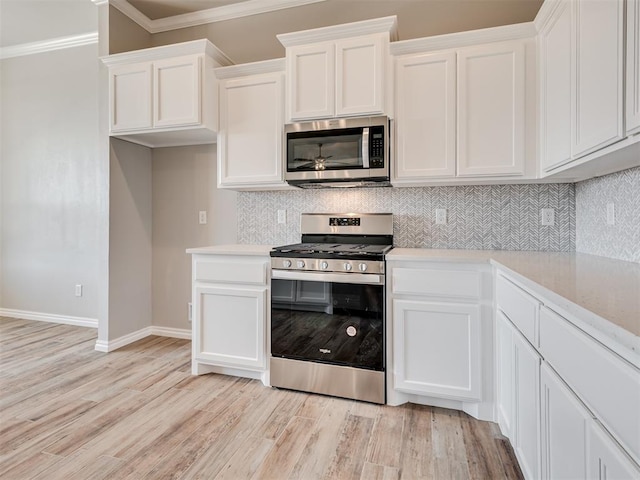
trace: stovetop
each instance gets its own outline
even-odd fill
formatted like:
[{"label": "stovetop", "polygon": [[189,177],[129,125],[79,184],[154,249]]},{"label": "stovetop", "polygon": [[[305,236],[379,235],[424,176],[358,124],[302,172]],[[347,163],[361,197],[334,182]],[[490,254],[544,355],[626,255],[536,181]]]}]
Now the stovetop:
[{"label": "stovetop", "polygon": [[329,258],[333,257],[350,256],[352,255],[378,257],[382,256],[392,248],[392,245],[360,244],[338,243],[300,243],[276,247],[272,252],[272,256],[285,256],[293,254],[298,255],[314,257],[320,255],[324,255]]}]

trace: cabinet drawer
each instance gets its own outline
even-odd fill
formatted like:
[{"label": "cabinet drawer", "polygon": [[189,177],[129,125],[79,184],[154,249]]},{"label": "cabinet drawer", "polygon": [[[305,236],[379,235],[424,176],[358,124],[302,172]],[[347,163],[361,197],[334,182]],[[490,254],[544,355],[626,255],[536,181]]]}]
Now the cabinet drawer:
[{"label": "cabinet drawer", "polygon": [[498,273],[496,281],[496,300],[497,306],[528,340],[534,346],[538,346],[537,330],[539,302],[533,297],[504,277]]},{"label": "cabinet drawer", "polygon": [[419,269],[403,268],[393,268],[393,294],[400,294],[429,295],[479,300],[481,296],[481,272],[468,270],[446,270],[423,268]]},{"label": "cabinet drawer", "polygon": [[540,351],[547,361],[630,453],[637,462],[640,458],[640,382],[640,370],[625,361],[550,309],[543,307],[540,313]]},{"label": "cabinet drawer", "polygon": [[194,261],[194,280],[201,282],[230,283],[255,284],[262,285],[266,285],[266,263],[262,262],[245,262],[220,259],[221,260]]}]

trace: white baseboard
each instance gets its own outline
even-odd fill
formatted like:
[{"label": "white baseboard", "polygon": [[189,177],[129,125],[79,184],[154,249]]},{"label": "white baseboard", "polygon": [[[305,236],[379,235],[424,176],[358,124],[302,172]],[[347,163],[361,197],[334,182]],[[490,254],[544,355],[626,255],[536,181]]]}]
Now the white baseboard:
[{"label": "white baseboard", "polygon": [[191,330],[154,326],[149,326],[113,340],[104,342],[100,340],[96,341],[95,350],[102,352],[110,352],[118,349],[124,346],[152,335],[174,338],[187,339],[191,339]]},{"label": "white baseboard", "polygon": [[98,328],[98,319],[45,313],[12,309],[0,308],[0,316],[10,317],[14,318],[39,321],[52,323],[63,324],[93,328]]}]

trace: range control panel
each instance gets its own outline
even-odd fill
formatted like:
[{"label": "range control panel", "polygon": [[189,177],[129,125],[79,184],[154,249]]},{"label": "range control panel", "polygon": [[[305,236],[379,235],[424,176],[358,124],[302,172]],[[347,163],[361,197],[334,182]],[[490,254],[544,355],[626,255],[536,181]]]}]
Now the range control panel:
[{"label": "range control panel", "polygon": [[359,227],[361,223],[360,222],[360,217],[329,217],[329,226],[355,226]]}]

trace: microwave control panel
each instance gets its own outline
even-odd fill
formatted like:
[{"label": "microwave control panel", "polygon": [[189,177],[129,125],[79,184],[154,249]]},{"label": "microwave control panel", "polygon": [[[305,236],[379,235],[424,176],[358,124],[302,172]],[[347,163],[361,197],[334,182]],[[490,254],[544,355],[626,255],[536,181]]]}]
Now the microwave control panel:
[{"label": "microwave control panel", "polygon": [[370,168],[383,168],[384,166],[384,127],[381,126],[370,127]]}]

